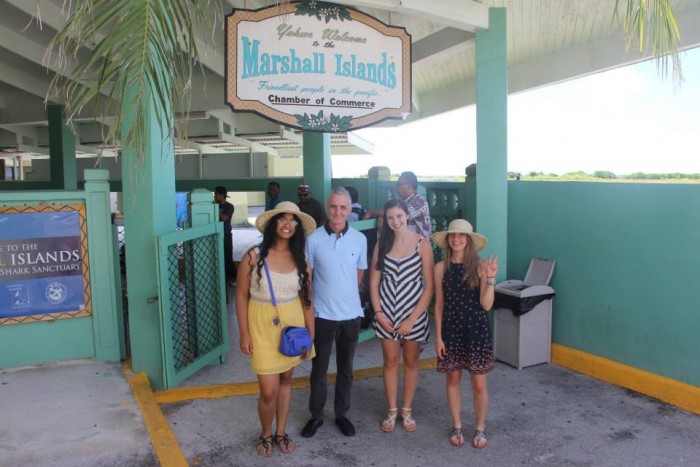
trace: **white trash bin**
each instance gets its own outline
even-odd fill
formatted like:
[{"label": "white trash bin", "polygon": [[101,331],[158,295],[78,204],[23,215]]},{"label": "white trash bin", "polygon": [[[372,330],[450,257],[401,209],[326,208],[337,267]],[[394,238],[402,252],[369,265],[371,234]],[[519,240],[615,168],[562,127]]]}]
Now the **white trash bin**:
[{"label": "white trash bin", "polygon": [[495,288],[496,295],[494,305],[494,355],[496,359],[520,369],[542,363],[549,363],[551,354],[551,335],[552,299],[556,292],[549,286],[556,261],[533,257],[524,280],[508,280],[497,284]]}]

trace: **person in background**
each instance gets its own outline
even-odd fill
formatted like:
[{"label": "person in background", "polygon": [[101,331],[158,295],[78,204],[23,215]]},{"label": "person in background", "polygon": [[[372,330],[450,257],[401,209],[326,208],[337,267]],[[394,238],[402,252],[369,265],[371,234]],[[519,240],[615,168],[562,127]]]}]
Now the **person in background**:
[{"label": "person in background", "polygon": [[[368,329],[372,324],[374,320],[374,316],[369,291],[369,284],[370,274],[365,274],[360,285],[360,292],[361,302],[364,312],[364,317],[361,323],[361,329]],[[367,212],[359,202],[359,195],[357,189],[353,186],[346,186],[345,188],[350,194],[352,203],[351,208],[351,212],[348,217],[348,221],[352,222],[364,219]],[[374,249],[377,239],[378,228],[376,228],[362,230],[362,234],[367,238],[367,251],[369,255]]]},{"label": "person in background", "polygon": [[221,186],[214,187],[214,203],[219,205],[219,220],[223,222],[224,240],[224,256],[225,276],[226,282],[228,286],[235,286],[236,272],[233,261],[233,255],[232,232],[231,222],[235,209],[233,205],[227,201],[228,196],[226,187]]},{"label": "person in background", "polygon": [[[276,209],[264,212],[256,219],[256,226],[263,235],[262,244],[247,251],[239,265],[236,296],[236,309],[240,338],[240,348],[243,353],[251,356],[251,367],[258,377],[259,389],[258,412],[262,429],[256,448],[259,455],[267,457],[273,454],[273,445],[277,445],[282,453],[292,453],[296,446],[285,431],[291,399],[291,381],[294,367],[306,359],[314,356],[313,346],[305,355],[294,357],[284,356],[279,350],[283,326],[307,327],[313,339],[314,333],[314,311],[311,295],[311,272],[305,256],[305,237],[315,230],[315,223],[310,217],[300,212],[293,202],[282,202],[277,205]],[[273,439],[272,425],[275,417],[277,424]],[[277,305],[273,306],[273,292]]]},{"label": "person in background", "polygon": [[299,200],[297,204],[301,211],[311,216],[316,222],[319,227],[325,225],[327,218],[326,212],[322,203],[312,197],[311,196],[311,189],[309,185],[302,184],[297,188],[297,193]]},{"label": "person in background", "polygon": [[410,171],[402,172],[397,182],[397,192],[408,208],[409,215],[408,222],[408,228],[421,236],[422,238],[429,239],[432,231],[432,227],[430,217],[428,204],[425,198],[417,194],[418,182],[416,175]]},{"label": "person in background", "polygon": [[280,187],[279,183],[275,181],[268,182],[267,195],[268,199],[266,200],[265,211],[270,210],[276,208],[277,204],[283,201],[280,195]]},{"label": "person in background", "polygon": [[327,204],[329,216],[329,223],[317,229],[307,240],[307,254],[312,272],[314,305],[316,314],[314,343],[316,354],[312,361],[309,407],[311,417],[302,429],[301,435],[306,438],[314,436],[324,422],[323,412],[327,396],[327,374],[334,341],[335,342],[337,375],[335,385],[334,411],[336,424],[345,436],[355,436],[355,427],[347,417],[350,409],[354,354],[358,339],[361,319],[364,313],[360,303],[359,287],[367,266],[366,239],[360,232],[350,227],[347,222],[351,204],[350,194],[340,186],[332,191]]},{"label": "person in background", "polygon": [[383,372],[388,411],[387,417],[381,422],[380,427],[385,432],[392,432],[397,421],[398,409],[398,387],[399,363],[403,354],[404,371],[403,404],[401,411],[401,424],[408,433],[418,428],[412,416],[412,404],[418,381],[419,370],[418,363],[422,343],[428,340],[430,333],[429,319],[427,309],[433,294],[433,254],[430,242],[407,228],[408,210],[404,202],[398,199],[391,199],[384,206],[384,221],[379,240],[373,254],[370,275],[370,293],[375,316],[374,330],[377,337],[381,339],[383,355]]},{"label": "person in background", "polygon": [[[398,195],[405,203],[409,210],[408,229],[420,235],[422,238],[429,239],[432,230],[432,226],[430,217],[428,204],[425,198],[417,194],[418,182],[416,175],[410,171],[402,172],[397,182],[397,191]],[[383,209],[373,209],[366,212],[364,219],[377,218],[377,225],[380,229],[383,218]]]},{"label": "person in background", "polygon": [[349,214],[348,221],[351,222],[357,221],[363,219],[366,213],[367,212],[359,201],[359,195],[357,189],[353,186],[346,186],[345,188],[350,194],[352,202],[351,209],[351,213]]},{"label": "person in background", "polygon": [[489,399],[487,387],[486,374],[494,369],[493,343],[487,313],[493,306],[495,295],[495,283],[498,270],[497,262],[498,256],[479,259],[478,252],[487,246],[487,238],[474,232],[470,223],[462,218],[451,221],[446,231],[433,234],[432,241],[445,251],[445,260],[435,265],[435,306],[434,310],[436,331],[435,348],[438,360],[437,370],[447,374],[447,398],[453,426],[450,436],[450,443],[458,447],[465,444],[461,421],[461,378],[463,369],[469,371],[475,412],[476,424],[471,444],[475,448],[485,448],[488,442],[485,431],[485,425]]}]

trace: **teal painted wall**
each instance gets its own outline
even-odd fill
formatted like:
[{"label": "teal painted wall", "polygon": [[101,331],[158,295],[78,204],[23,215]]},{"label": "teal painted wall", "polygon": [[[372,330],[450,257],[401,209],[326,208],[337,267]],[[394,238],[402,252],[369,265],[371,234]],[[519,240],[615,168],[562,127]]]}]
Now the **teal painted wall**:
[{"label": "teal painted wall", "polygon": [[508,264],[509,278],[522,278],[533,255],[557,260],[552,285],[557,293],[553,307],[553,342],[700,387],[700,310],[697,281],[700,275],[700,185],[549,182],[510,181],[509,185]]},{"label": "teal painted wall", "polygon": [[93,322],[92,317],[80,317],[60,320],[0,326],[0,368],[9,368],[67,360],[90,358],[95,357]]},{"label": "teal painted wall", "polygon": [[0,193],[0,205],[33,205],[41,203],[58,204],[85,204],[89,255],[92,310],[92,316],[16,324],[0,325],[0,368],[6,368],[68,360],[88,358],[104,361],[119,361],[123,352],[123,326],[117,315],[123,311],[117,305],[117,292],[119,282],[115,276],[115,258],[113,254],[112,231],[110,219],[108,171],[104,170],[85,170],[85,191],[9,191]]}]

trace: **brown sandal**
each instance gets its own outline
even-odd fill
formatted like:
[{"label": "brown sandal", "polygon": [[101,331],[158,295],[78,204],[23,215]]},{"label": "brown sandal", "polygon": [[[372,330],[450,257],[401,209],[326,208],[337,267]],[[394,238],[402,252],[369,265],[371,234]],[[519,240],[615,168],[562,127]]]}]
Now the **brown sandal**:
[{"label": "brown sandal", "polygon": [[472,441],[472,446],[477,449],[481,449],[485,448],[488,444],[488,440],[485,434],[485,429],[480,429],[482,430],[477,429],[474,433]]},{"label": "brown sandal", "polygon": [[290,454],[294,451],[296,446],[287,433],[283,435],[275,435],[275,442],[279,447],[280,451],[286,454]]},{"label": "brown sandal", "polygon": [[450,435],[450,442],[453,446],[458,447],[459,447],[463,446],[465,441],[464,438],[463,431],[461,427],[454,427]]},{"label": "brown sandal", "polygon": [[258,439],[256,446],[256,449],[259,455],[264,457],[268,457],[272,456],[273,452],[273,440],[272,435],[265,437],[261,435]]}]

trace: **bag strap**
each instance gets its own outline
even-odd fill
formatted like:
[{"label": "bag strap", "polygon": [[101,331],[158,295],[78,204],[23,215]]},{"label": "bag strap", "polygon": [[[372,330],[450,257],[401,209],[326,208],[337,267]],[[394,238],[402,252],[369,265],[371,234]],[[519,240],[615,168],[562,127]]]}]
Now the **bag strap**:
[{"label": "bag strap", "polygon": [[270,293],[272,304],[277,314],[277,321],[282,328],[283,326],[281,320],[281,318],[277,304],[273,288],[271,277],[269,271],[268,266],[265,260],[263,258],[263,264]]},{"label": "bag strap", "polygon": [[276,300],[269,271],[266,261],[263,258],[263,264],[269,289],[273,306],[276,308],[277,306]]}]

